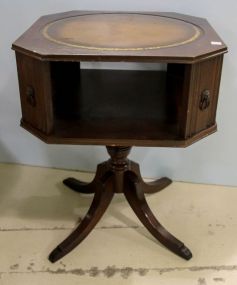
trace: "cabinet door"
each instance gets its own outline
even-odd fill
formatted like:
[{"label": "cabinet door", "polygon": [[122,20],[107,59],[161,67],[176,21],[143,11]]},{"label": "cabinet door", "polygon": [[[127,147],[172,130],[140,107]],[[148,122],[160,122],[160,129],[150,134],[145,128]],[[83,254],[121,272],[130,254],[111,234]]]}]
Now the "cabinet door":
[{"label": "cabinet door", "polygon": [[52,97],[50,75],[50,66],[49,62],[45,62],[32,58],[20,53],[16,53],[20,93],[22,112],[22,122],[27,124],[34,128],[38,129],[48,135],[52,130],[53,124]]},{"label": "cabinet door", "polygon": [[175,122],[177,122],[179,135],[182,139],[187,139],[203,131],[215,126],[216,113],[222,66],[223,55],[221,55],[210,59],[193,64],[169,64],[167,72],[167,93],[169,105],[169,118]]},{"label": "cabinet door", "polygon": [[208,60],[206,60],[192,66],[191,74],[190,97],[189,108],[190,112],[189,117],[189,128],[188,132],[189,136],[191,136],[216,124],[216,113],[218,100],[219,90],[221,75],[223,56],[219,56]]}]

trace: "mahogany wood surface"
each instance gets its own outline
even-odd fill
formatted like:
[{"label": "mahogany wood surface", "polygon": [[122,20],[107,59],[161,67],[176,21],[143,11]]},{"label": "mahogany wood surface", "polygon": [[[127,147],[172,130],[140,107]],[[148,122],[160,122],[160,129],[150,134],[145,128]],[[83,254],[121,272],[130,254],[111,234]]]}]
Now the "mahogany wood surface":
[{"label": "mahogany wood surface", "polygon": [[50,254],[49,259],[51,262],[55,262],[65,255],[73,249],[81,242],[82,242],[95,226],[98,222],[106,210],[112,199],[114,194],[113,189],[109,184],[108,180],[103,181],[103,177],[99,178],[94,186],[95,195],[90,208],[87,213],[85,217],[74,232],[65,240]]},{"label": "mahogany wood surface", "polygon": [[[86,216],[75,230],[49,256],[50,261],[55,262],[67,254],[83,241],[100,219],[109,205],[115,193],[123,193],[135,213],[143,224],[157,240],[174,253],[188,260],[193,256],[188,248],[165,229],[156,218],[148,206],[144,193],[155,193],[167,187],[172,181],[168,178],[164,177],[151,183],[145,183],[142,179],[138,163],[126,159],[132,146],[185,147],[217,131],[216,114],[223,59],[223,55],[227,52],[227,47],[208,22],[204,19],[175,13],[137,12],[72,11],[42,17],[25,32],[12,46],[16,53],[22,114],[21,126],[45,142],[53,144],[75,144],[106,145],[111,159],[98,165],[94,180],[90,183],[85,183],[73,178],[65,179],[64,184],[79,193],[94,193],[94,198]],[[86,70],[82,68],[82,61],[95,62],[127,62],[165,64],[165,68],[154,70]]]},{"label": "mahogany wood surface", "polygon": [[[51,85],[50,68],[50,64],[47,62],[41,62],[33,58],[17,53],[16,56],[18,70],[20,94],[23,117],[26,121],[30,122],[35,128],[40,130],[47,134],[52,131],[53,125],[53,104],[51,96],[52,92]],[[32,89],[32,94],[29,94],[29,89]],[[29,97],[33,97],[33,100],[29,100]]]},{"label": "mahogany wood surface", "polygon": [[[78,62],[41,62],[21,54],[17,53],[22,111],[22,126],[48,143],[91,144],[107,145],[113,143],[125,145],[147,146],[163,146],[184,147],[211,133],[216,130],[216,112],[223,56],[218,56],[209,60],[194,64],[167,64],[167,71],[111,70],[82,70]],[[204,90],[209,92],[209,105],[204,109],[199,109]],[[34,105],[29,100],[28,89],[33,90],[34,96]]]},{"label": "mahogany wood surface", "polygon": [[[81,138],[76,135],[71,137],[70,136],[64,137],[61,136],[62,128],[59,128],[59,132],[57,134],[47,135],[38,130],[34,128],[29,124],[22,120],[20,125],[33,135],[37,137],[48,144],[57,144],[80,145],[109,145],[134,146],[157,147],[166,147],[185,148],[210,135],[217,131],[217,126],[216,124],[211,127],[206,129],[191,137],[187,139],[176,139],[170,136],[170,133],[166,134],[171,138],[170,139],[158,140],[143,138],[144,139],[132,138],[133,139],[125,138],[100,138],[96,137],[97,132],[95,132],[95,128],[89,128],[88,132],[91,136]],[[114,129],[109,128],[106,130],[114,132]],[[70,124],[67,124],[69,131],[72,125]],[[159,134],[160,129],[156,129]],[[62,122],[63,127],[65,122]],[[162,129],[165,127],[161,125]],[[91,134],[94,134],[93,138]]]},{"label": "mahogany wood surface", "polygon": [[137,216],[143,224],[157,240],[174,253],[187,260],[191,258],[192,254],[186,246],[167,231],[159,222],[155,217],[148,205],[145,198],[144,193],[154,193],[160,191],[169,185],[172,181],[167,178],[163,178],[147,185],[142,179],[138,163],[126,159],[132,147],[118,147],[108,146],[107,149],[111,158],[106,162],[99,164],[97,170],[94,180],[90,183],[86,183],[79,181],[74,178],[69,178],[64,180],[64,184],[73,190],[80,193],[95,193],[91,206],[84,218],[77,228],[59,245],[53,250],[49,256],[49,260],[54,263],[67,254],[83,241],[83,240],[95,226],[102,216],[107,208],[113,197],[114,193],[124,193],[125,197]]}]

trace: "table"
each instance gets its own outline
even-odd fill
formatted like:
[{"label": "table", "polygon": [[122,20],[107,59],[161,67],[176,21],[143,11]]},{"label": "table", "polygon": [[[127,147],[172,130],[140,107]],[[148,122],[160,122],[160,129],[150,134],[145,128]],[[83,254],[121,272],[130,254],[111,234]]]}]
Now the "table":
[{"label": "table", "polygon": [[[168,178],[164,177],[151,183],[145,183],[142,178],[138,164],[127,158],[132,146],[167,147],[186,147],[216,131],[216,113],[223,57],[228,48],[205,19],[174,13],[142,12],[128,12],[73,11],[40,17],[12,46],[16,54],[22,113],[21,126],[45,142],[50,144],[95,145],[105,145],[111,159],[98,165],[94,180],[90,183],[85,183],[74,178],[68,178],[63,183],[78,193],[94,193],[94,198],[86,216],[75,230],[59,245],[50,253],[49,260],[55,262],[67,254],[84,240],[95,226],[105,212],[115,193],[123,193],[134,212],[143,224],[157,240],[174,253],[187,260],[192,257],[192,253],[185,245],[166,230],[154,216],[146,201],[145,193],[155,193],[167,187],[172,181]],[[114,69],[83,69],[84,62],[112,62]],[[135,68],[125,70],[115,69],[119,62],[137,63],[142,70]],[[155,70],[143,70],[147,63],[153,66]]]}]

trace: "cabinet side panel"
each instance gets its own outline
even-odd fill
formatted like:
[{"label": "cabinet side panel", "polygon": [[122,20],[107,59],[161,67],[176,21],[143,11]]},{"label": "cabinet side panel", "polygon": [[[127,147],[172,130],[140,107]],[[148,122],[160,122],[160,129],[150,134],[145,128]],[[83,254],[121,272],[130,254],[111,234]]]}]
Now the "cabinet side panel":
[{"label": "cabinet side panel", "polygon": [[180,138],[186,138],[187,134],[188,107],[189,103],[189,98],[188,93],[189,95],[190,66],[185,64],[168,64],[167,73],[167,94],[168,98],[167,103],[167,110],[169,121],[178,125],[178,134]]},{"label": "cabinet side panel", "polygon": [[192,75],[194,78],[190,91],[190,97],[192,97],[191,117],[189,131],[190,137],[214,125],[215,123],[216,113],[221,75],[223,56],[219,56],[214,58],[201,62],[192,66]]},{"label": "cabinet side panel", "polygon": [[214,80],[213,87],[213,94],[214,94],[211,107],[210,110],[210,118],[209,116],[210,123],[211,125],[216,123],[216,115],[218,103],[219,93],[220,86],[221,80],[221,75],[222,71],[223,61],[224,55],[217,57],[214,63],[213,69],[217,70],[216,71],[213,79]]},{"label": "cabinet side panel", "polygon": [[17,52],[16,57],[18,73],[19,85],[21,102],[22,114],[22,120],[30,125],[35,128],[47,134],[51,132],[53,128],[52,96],[51,87],[51,83],[49,63],[40,61]]}]

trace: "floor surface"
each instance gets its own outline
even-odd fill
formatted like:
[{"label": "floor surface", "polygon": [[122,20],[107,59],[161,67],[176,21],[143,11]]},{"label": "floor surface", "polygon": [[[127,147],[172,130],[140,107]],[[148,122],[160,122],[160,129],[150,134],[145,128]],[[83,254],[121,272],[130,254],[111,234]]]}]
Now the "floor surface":
[{"label": "floor surface", "polygon": [[121,285],[130,284],[188,285],[237,284],[237,210],[236,206],[237,196],[237,187],[224,187],[208,185],[201,185],[175,182],[163,191],[159,193],[147,196],[150,207],[163,225],[186,244],[193,251],[193,257],[190,261],[186,261],[171,253],[155,240],[144,228],[133,213],[122,195],[117,195],[101,221],[87,239],[70,254],[55,264],[51,264],[47,259],[49,252],[68,235],[86,213],[93,196],[80,195],[69,190],[60,182],[65,178],[72,176],[89,182],[93,175],[80,172],[14,165],[0,164],[0,285],[35,285],[86,284]]}]

